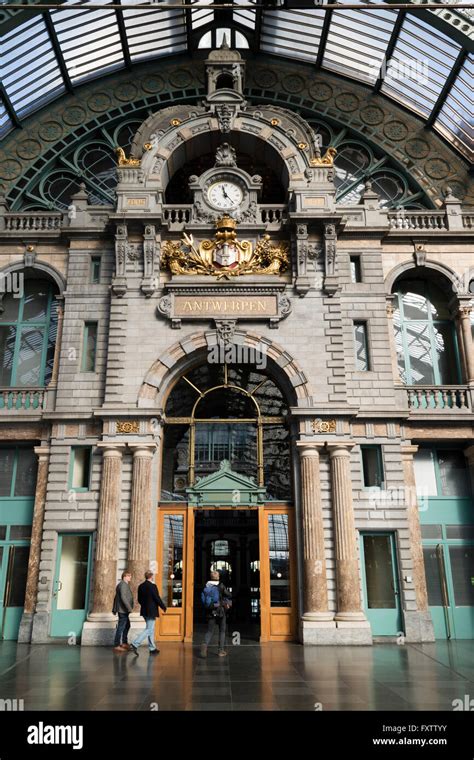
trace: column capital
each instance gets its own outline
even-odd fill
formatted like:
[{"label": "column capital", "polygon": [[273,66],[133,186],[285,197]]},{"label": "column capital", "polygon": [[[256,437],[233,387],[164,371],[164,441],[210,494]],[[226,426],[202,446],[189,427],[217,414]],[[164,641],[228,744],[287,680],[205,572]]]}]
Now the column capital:
[{"label": "column capital", "polygon": [[332,458],[337,456],[344,457],[349,457],[352,448],[356,445],[355,442],[349,441],[336,441],[332,442],[327,442],[327,448],[331,459]]},{"label": "column capital", "polygon": [[312,456],[314,457],[319,456],[320,452],[324,449],[325,443],[324,441],[319,441],[317,442],[300,440],[296,442],[297,449],[299,450],[300,457],[308,457]]},{"label": "column capital", "polygon": [[133,452],[133,458],[137,457],[152,458],[157,448],[156,442],[143,442],[141,443],[129,443],[128,446]]},{"label": "column capital", "polygon": [[123,452],[122,450],[126,448],[126,443],[102,442],[97,442],[97,449],[102,450],[103,456],[121,458]]},{"label": "column capital", "polygon": [[400,448],[401,453],[403,458],[411,459],[415,453],[417,453],[419,446],[415,444],[402,444]]},{"label": "column capital", "polygon": [[37,446],[33,448],[35,453],[38,457],[39,461],[45,461],[49,456],[51,451],[50,446]]}]

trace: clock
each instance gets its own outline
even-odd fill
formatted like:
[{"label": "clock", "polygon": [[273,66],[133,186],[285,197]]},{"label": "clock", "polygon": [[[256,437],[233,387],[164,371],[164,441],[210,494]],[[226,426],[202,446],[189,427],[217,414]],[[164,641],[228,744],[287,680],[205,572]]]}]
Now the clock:
[{"label": "clock", "polygon": [[212,183],[207,192],[207,197],[208,201],[215,209],[228,211],[235,209],[242,203],[244,196],[242,189],[238,184],[229,180],[226,179]]}]

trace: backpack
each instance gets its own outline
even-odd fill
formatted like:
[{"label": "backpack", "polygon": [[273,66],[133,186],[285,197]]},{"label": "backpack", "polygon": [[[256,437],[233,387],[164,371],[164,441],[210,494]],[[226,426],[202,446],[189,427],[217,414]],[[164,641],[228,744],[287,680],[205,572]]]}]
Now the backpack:
[{"label": "backpack", "polygon": [[206,611],[210,612],[214,610],[219,606],[220,600],[220,596],[218,587],[214,585],[210,586],[206,585],[202,592],[201,596],[201,600]]}]

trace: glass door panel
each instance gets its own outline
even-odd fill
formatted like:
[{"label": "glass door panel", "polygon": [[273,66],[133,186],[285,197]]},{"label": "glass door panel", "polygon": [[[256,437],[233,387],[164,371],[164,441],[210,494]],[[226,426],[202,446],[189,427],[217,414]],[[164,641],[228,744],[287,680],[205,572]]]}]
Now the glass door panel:
[{"label": "glass door panel", "polygon": [[449,545],[449,551],[450,569],[453,592],[453,611],[455,635],[457,639],[474,639],[474,545],[465,545]]},{"label": "glass door panel", "polygon": [[6,580],[4,590],[2,636],[4,640],[17,640],[19,628],[23,611],[26,587],[28,567],[29,550],[29,546],[10,546],[8,549],[8,558],[6,576]]},{"label": "glass door panel", "polygon": [[80,637],[83,624],[86,618],[88,601],[90,564],[90,534],[64,534],[59,536],[58,543],[58,554],[54,584],[51,636],[66,637],[73,635]]},{"label": "glass door panel", "polygon": [[396,560],[394,536],[390,534],[362,534],[363,562],[365,580],[364,587],[364,598],[365,610],[374,636],[397,635],[402,631],[398,575]]},{"label": "glass door panel", "polygon": [[260,507],[259,511],[260,541],[261,622],[261,641],[273,640],[277,641],[294,640],[296,631],[296,584],[293,512],[285,508],[268,508]]},{"label": "glass door panel", "polygon": [[[187,595],[186,560],[185,554],[188,538],[186,534],[188,519],[186,510],[160,509],[158,523],[158,572],[156,580],[160,594],[167,607],[166,615],[161,613],[156,624],[156,638],[161,639],[183,641],[185,634],[185,621],[188,611],[185,607]],[[191,602],[191,623],[192,621],[192,600]]]}]

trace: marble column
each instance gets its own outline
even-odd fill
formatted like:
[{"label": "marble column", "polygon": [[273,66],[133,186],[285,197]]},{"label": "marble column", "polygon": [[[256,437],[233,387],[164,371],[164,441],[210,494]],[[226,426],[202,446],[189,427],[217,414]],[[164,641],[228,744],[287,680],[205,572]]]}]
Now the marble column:
[{"label": "marble column", "polygon": [[418,445],[402,445],[401,450],[405,490],[405,501],[407,509],[411,550],[413,566],[413,581],[415,592],[418,611],[427,611],[428,607],[428,602],[421,533],[416,488],[415,476],[413,462],[413,456],[418,450]]},{"label": "marble column", "polygon": [[138,444],[128,444],[133,451],[133,464],[131,506],[128,547],[128,557],[127,568],[132,574],[131,585],[135,601],[135,609],[138,610],[137,597],[137,587],[144,579],[144,574],[150,567],[151,518],[152,508],[152,463],[156,447],[156,443],[142,443]]},{"label": "marble column", "polygon": [[464,353],[465,368],[466,378],[468,383],[474,383],[474,354],[471,327],[471,309],[470,305],[460,305],[458,312],[458,316],[462,338]]},{"label": "marble column", "polygon": [[405,633],[407,641],[434,641],[434,631],[431,616],[429,610],[422,541],[413,457],[418,449],[418,445],[402,444],[401,451],[405,491],[405,504],[406,504],[412,562],[412,583],[415,594],[416,606],[416,612],[408,609],[404,611]]},{"label": "marble column", "polygon": [[49,447],[38,446],[34,450],[38,457],[38,465],[32,526],[30,547],[25,595],[24,609],[18,639],[19,643],[28,643],[31,639],[32,626],[37,597],[41,548],[46,498],[50,451]]},{"label": "marble column", "polygon": [[337,593],[337,611],[334,619],[339,623],[354,623],[367,621],[361,605],[360,582],[356,532],[352,496],[352,488],[350,464],[350,452],[354,444],[348,442],[328,444],[330,457],[334,522],[335,554]]},{"label": "marble column", "polygon": [[324,444],[297,442],[300,455],[303,534],[303,551],[304,581],[303,596],[304,602],[303,621],[332,621],[334,616],[328,610],[328,595],[324,537],[323,518],[321,499],[320,470],[320,461],[319,452]]},{"label": "marble column", "polygon": [[114,619],[111,613],[117,580],[118,541],[122,483],[121,482],[122,450],[126,444],[104,443],[97,444],[103,451],[103,459],[100,500],[94,569],[93,600],[92,612],[89,616],[89,620]]}]

